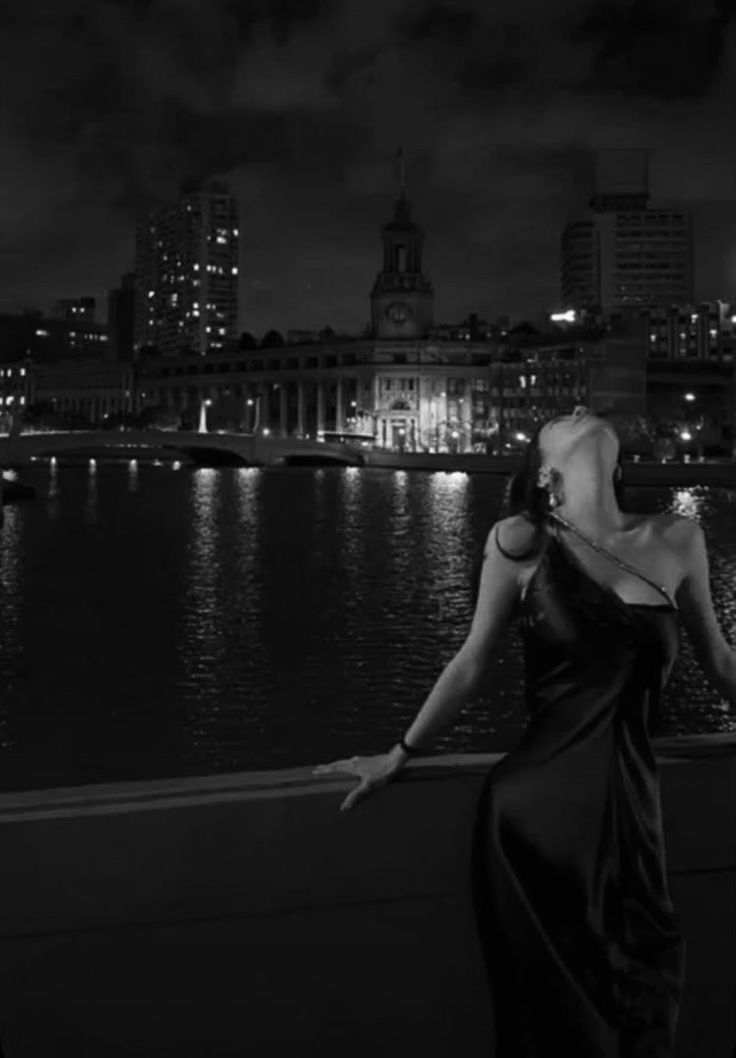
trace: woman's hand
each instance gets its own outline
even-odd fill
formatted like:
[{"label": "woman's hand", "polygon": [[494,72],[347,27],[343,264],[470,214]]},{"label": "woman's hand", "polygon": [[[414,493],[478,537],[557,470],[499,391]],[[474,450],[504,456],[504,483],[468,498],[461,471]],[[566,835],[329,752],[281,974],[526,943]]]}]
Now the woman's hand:
[{"label": "woman's hand", "polygon": [[316,766],[311,773],[317,775],[342,773],[358,777],[361,781],[349,794],[340,807],[341,811],[349,810],[358,802],[387,784],[401,771],[405,762],[405,755],[399,747],[395,747],[388,753],[365,757],[356,756]]}]

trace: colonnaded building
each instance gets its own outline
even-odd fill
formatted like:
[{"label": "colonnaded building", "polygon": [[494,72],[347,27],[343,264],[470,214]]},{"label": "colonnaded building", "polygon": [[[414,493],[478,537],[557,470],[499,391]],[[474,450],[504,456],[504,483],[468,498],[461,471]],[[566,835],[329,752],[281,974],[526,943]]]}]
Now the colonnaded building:
[{"label": "colonnaded building", "polygon": [[642,322],[546,328],[543,333],[530,326],[486,325],[474,317],[456,327],[435,324],[435,292],[423,266],[423,233],[414,221],[403,184],[395,202],[393,218],[381,229],[382,260],[370,294],[370,324],[361,338],[291,332],[285,344],[229,352],[221,348],[171,355],[142,355],[137,364],[138,399],[144,407],[165,409],[191,427],[201,423],[203,406],[209,426],[298,437],[348,436],[397,450],[434,451],[504,450],[516,446],[540,419],[579,402],[633,414],[645,413],[647,340]]}]

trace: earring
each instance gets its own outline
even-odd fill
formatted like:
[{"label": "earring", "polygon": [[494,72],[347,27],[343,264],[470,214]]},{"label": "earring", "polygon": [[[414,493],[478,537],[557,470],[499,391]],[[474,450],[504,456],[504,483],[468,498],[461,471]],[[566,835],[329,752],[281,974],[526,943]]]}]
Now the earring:
[{"label": "earring", "polygon": [[537,477],[537,483],[539,487],[547,491],[547,503],[549,508],[553,510],[560,505],[562,501],[559,495],[555,491],[553,485],[553,479],[560,476],[556,470],[548,465],[544,465],[540,470]]}]

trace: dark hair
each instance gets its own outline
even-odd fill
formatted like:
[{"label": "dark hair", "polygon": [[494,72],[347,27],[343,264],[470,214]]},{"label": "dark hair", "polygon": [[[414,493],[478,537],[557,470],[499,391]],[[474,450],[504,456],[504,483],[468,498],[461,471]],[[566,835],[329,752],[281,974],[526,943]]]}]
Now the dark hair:
[{"label": "dark hair", "polygon": [[[510,478],[505,488],[501,514],[502,519],[519,513],[537,529],[526,551],[511,553],[504,548],[504,555],[515,561],[521,561],[538,554],[543,539],[541,530],[548,507],[548,491],[537,484],[537,476],[542,463],[542,454],[539,447],[539,434],[547,422],[543,422],[536,428],[527,445],[519,467]],[[621,469],[614,473],[613,486],[617,505],[623,510],[624,504],[623,468],[619,457],[616,466]],[[473,601],[476,605],[485,546],[484,540],[473,566]]]}]

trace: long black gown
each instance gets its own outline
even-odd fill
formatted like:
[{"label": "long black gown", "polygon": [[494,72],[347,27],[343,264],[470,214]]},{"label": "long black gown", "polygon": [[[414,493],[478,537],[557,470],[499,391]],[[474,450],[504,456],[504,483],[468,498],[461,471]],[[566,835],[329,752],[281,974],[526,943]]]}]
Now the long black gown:
[{"label": "long black gown", "polygon": [[687,950],[668,889],[657,768],[651,741],[664,688],[677,654],[680,637],[675,603],[628,604],[612,589],[596,582],[546,524],[542,554],[517,612],[524,648],[528,725],[519,745],[490,770],[481,790],[473,845],[472,890],[478,933],[490,984],[496,1039],[488,1058],[672,1058]]}]

